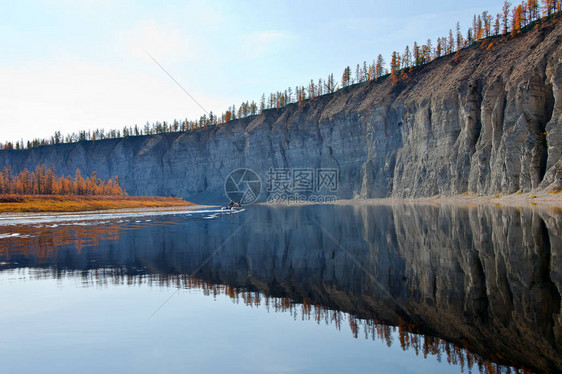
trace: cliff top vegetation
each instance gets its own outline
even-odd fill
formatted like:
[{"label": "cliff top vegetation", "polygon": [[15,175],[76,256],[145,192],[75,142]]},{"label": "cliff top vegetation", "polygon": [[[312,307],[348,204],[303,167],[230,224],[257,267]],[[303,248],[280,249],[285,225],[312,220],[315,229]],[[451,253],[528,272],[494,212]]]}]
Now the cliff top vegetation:
[{"label": "cliff top vegetation", "polygon": [[291,104],[302,105],[305,101],[312,100],[320,96],[333,94],[341,90],[345,90],[354,85],[390,78],[395,86],[411,77],[415,68],[425,65],[439,58],[458,54],[462,50],[479,44],[491,49],[498,38],[510,39],[545,22],[557,22],[562,8],[562,0],[524,0],[518,6],[505,1],[501,12],[494,15],[487,11],[474,15],[472,25],[463,33],[458,22],[454,29],[450,29],[448,35],[439,38],[433,43],[430,39],[421,44],[414,42],[411,48],[407,45],[403,52],[394,51],[391,56],[388,69],[385,60],[380,53],[370,64],[366,61],[353,67],[346,66],[339,80],[332,72],[327,78],[311,79],[309,83],[262,96],[259,102],[251,101],[242,102],[238,107],[232,105],[219,116],[211,112],[202,116],[197,120],[175,120],[171,123],[163,122],[147,123],[143,126],[125,126],[121,129],[104,130],[106,129],[86,130],[64,135],[57,131],[48,139],[36,139],[23,141],[0,143],[0,150],[22,150],[40,146],[106,139],[116,139],[133,136],[161,134],[176,132],[188,132],[226,124],[233,120],[257,115],[266,110],[279,109]]}]

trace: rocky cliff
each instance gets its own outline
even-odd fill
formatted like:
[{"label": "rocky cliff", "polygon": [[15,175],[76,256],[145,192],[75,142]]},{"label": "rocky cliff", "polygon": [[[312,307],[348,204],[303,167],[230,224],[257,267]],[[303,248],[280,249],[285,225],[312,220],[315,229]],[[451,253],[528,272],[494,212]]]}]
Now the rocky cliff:
[{"label": "rocky cliff", "polygon": [[224,199],[223,187],[226,176],[237,168],[253,168],[265,184],[269,168],[336,168],[339,172],[338,198],[371,197],[425,197],[437,195],[449,196],[466,192],[488,195],[562,188],[562,21],[556,19],[512,38],[502,37],[483,41],[454,55],[446,56],[408,72],[408,77],[393,87],[390,78],[358,85],[278,110],[268,110],[260,115],[230,122],[226,125],[190,133],[180,133],[40,147],[24,151],[0,151],[0,168],[9,164],[15,171],[34,167],[39,161],[54,165],[60,174],[73,174],[77,167],[87,174],[95,170],[103,179],[117,174],[128,193],[134,195],[175,195],[198,202]]}]

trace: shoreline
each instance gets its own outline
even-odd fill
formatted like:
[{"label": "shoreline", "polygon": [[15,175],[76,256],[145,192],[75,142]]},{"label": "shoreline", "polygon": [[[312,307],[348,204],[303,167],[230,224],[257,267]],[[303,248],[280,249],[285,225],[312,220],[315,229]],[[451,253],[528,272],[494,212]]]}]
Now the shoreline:
[{"label": "shoreline", "polygon": [[545,209],[562,210],[562,193],[557,193],[539,192],[541,193],[513,194],[509,195],[483,196],[464,194],[452,196],[439,196],[419,198],[368,198],[342,199],[331,202],[323,203],[297,202],[288,202],[270,203],[266,202],[258,204],[273,206],[288,206],[311,205],[317,204],[322,205],[392,205],[401,204],[446,205],[463,206],[484,205],[500,207],[508,207],[538,209]]},{"label": "shoreline", "polygon": [[15,194],[0,194],[0,213],[50,213],[102,211],[109,210],[126,209],[167,207],[188,206],[194,204],[176,197],[142,196],[104,195],[43,195],[39,194],[35,195]]},{"label": "shoreline", "polygon": [[[401,204],[442,205],[466,206],[485,205],[499,207],[507,207],[554,210],[562,212],[562,193],[555,194],[546,192],[532,194],[515,194],[499,196],[481,196],[465,194],[453,196],[439,196],[420,198],[368,198],[342,199],[331,202],[323,203],[301,202],[280,202],[276,203],[262,202],[255,204],[275,207],[315,205],[350,205],[354,206],[369,205],[394,205]],[[192,204],[158,207],[141,207],[75,211],[9,212],[0,212],[0,218],[35,217],[50,216],[81,215],[85,214],[94,215],[113,213],[165,212],[188,211],[220,207],[220,204],[206,204],[202,205],[190,203]]]},{"label": "shoreline", "polygon": [[167,212],[188,211],[211,208],[212,207],[217,207],[213,205],[204,205],[190,204],[190,205],[159,207],[149,207],[127,208],[81,211],[63,212],[0,212],[0,219],[19,218],[31,218],[49,216],[58,216],[56,217],[79,215],[98,215],[113,214],[136,213]]},{"label": "shoreline", "polygon": [[457,205],[461,206],[472,205],[491,205],[499,207],[505,206],[508,207],[545,208],[562,209],[562,195],[546,194],[552,196],[536,195],[520,195],[512,194],[514,195],[497,196],[499,197],[491,196],[461,195],[448,197],[440,196],[425,198],[404,199],[388,198],[377,198],[350,200],[338,200],[333,204],[342,205],[346,204],[353,205],[357,203],[378,204],[391,204],[402,203],[425,204]]}]

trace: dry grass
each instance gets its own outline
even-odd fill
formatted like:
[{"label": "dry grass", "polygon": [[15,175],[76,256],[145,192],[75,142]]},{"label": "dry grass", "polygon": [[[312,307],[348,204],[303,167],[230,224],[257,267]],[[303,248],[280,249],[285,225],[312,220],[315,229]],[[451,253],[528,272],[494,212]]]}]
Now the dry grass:
[{"label": "dry grass", "polygon": [[87,196],[65,195],[16,195],[0,194],[0,212],[69,212],[132,208],[143,208],[166,207],[195,205],[180,198],[168,197],[149,197],[119,196]]}]

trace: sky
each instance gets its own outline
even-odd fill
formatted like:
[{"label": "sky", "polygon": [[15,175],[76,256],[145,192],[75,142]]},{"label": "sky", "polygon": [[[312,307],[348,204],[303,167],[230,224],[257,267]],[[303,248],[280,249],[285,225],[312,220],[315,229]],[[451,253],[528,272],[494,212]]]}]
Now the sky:
[{"label": "sky", "polygon": [[113,129],[175,119],[198,119],[204,112],[147,54],[152,56],[209,112],[221,115],[230,105],[249,100],[258,101],[262,95],[326,78],[332,72],[338,81],[345,67],[373,61],[380,52],[388,63],[393,50],[404,52],[404,46],[444,37],[459,21],[464,34],[471,24],[473,15],[487,10],[493,15],[500,11],[503,0],[475,0],[468,2],[438,0],[416,1],[338,1],[326,0],[216,1],[42,0],[0,0],[0,142],[46,138],[60,130],[63,134],[98,128]]}]

